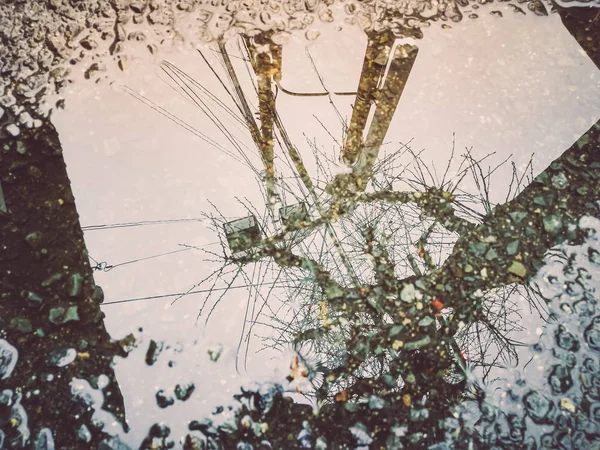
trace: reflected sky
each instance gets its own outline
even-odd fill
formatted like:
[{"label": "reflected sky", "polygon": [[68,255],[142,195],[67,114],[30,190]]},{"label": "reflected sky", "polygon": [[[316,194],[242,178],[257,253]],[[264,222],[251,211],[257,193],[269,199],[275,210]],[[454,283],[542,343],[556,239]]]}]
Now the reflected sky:
[{"label": "reflected sky", "polygon": [[[214,269],[210,254],[180,246],[184,244],[220,253],[217,236],[201,213],[211,211],[232,219],[246,215],[244,203],[256,205],[262,215],[267,211],[254,172],[124,92],[122,85],[144,96],[224,146],[229,146],[225,138],[179,91],[168,86],[157,62],[139,61],[109,87],[78,82],[66,91],[67,109],[56,113],[53,120],[60,133],[82,226],[200,217],[200,221],[86,231],[86,243],[93,260],[113,265],[180,250],[181,252],[122,265],[107,272],[96,271],[96,282],[105,289],[106,326],[116,339],[139,327],[144,329],[140,350],[117,364],[116,371],[126,398],[128,419],[133,430],[143,430],[166,414],[153,403],[156,387],[178,379],[200,379],[198,394],[166,411],[170,415],[201,414],[226,401],[242,381],[268,379],[280,381],[287,373],[290,355],[265,352],[253,355],[262,345],[259,339],[251,340],[247,370],[237,375],[234,364],[247,305],[245,295],[232,292],[215,308],[211,321],[196,320],[204,298],[201,294],[182,297],[172,305],[173,297],[110,305],[113,301],[189,291]],[[534,153],[533,171],[536,175],[600,117],[600,74],[557,18],[513,15],[499,20],[493,15],[462,23],[449,30],[433,27],[425,31],[425,40],[400,42],[417,44],[420,50],[380,151],[391,154],[406,142],[439,172],[443,172],[454,144],[458,154],[469,148],[476,159],[492,153],[486,162],[492,168],[511,155],[518,170],[524,170]],[[351,27],[319,26],[320,38],[308,42],[304,33],[295,34],[283,47],[281,85],[291,92],[356,92],[368,39],[363,32]],[[297,146],[311,175],[318,173],[309,140],[331,159],[333,170],[346,170],[338,160],[345,126],[351,120],[353,96],[297,97],[280,92],[275,104],[292,142]],[[218,81],[195,51],[182,49],[163,56],[227,102]],[[150,339],[165,340],[172,346],[152,369],[144,365],[144,351]],[[249,133],[223,116],[245,147],[256,168],[262,164]],[[492,180],[491,201],[503,202],[508,189],[507,172],[498,171]],[[243,60],[233,59],[245,89],[253,94]],[[206,350],[222,346],[224,350],[218,363],[210,363]],[[217,65],[216,55],[205,49],[210,62]],[[275,166],[283,159],[276,148]],[[231,42],[232,55],[242,56]],[[178,354],[177,341],[187,350]],[[248,96],[256,108],[255,95]],[[467,182],[463,189],[476,189]],[[259,332],[270,333],[266,326]]]}]

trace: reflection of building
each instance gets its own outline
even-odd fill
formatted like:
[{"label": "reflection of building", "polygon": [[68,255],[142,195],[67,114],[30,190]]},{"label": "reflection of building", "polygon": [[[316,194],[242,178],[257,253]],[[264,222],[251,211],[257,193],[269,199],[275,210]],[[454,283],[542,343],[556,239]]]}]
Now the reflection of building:
[{"label": "reflection of building", "polygon": [[[2,331],[0,351],[0,378],[4,396],[0,424],[0,448],[26,448],[14,443],[27,442],[31,426],[31,434],[39,432],[36,442],[46,448],[47,441],[40,429],[42,425],[52,430],[57,448],[70,449],[75,441],[73,422],[65,419],[76,414],[81,423],[91,419],[92,412],[87,412],[78,395],[65,395],[72,392],[74,376],[87,380],[103,376],[110,380],[104,388],[103,413],[111,412],[120,423],[125,424],[123,398],[113,370],[113,358],[117,355],[125,357],[124,348],[111,338],[103,322],[104,315],[100,308],[103,292],[95,283],[63,154],[63,150],[55,127],[44,116],[34,115],[36,119],[45,119],[41,127],[29,129],[23,125],[19,135],[0,138],[0,145],[4,148],[0,168],[0,240],[2,247],[0,254],[0,287],[2,294],[0,309],[0,327]],[[89,448],[99,448],[103,433],[90,434]],[[12,392],[19,392],[23,386],[27,392],[38,392],[42,395],[24,395],[18,402]],[[13,344],[18,351],[18,362],[13,358],[7,343]],[[7,369],[12,361],[16,361],[16,370],[11,376]],[[68,351],[76,355],[68,360]]]}]

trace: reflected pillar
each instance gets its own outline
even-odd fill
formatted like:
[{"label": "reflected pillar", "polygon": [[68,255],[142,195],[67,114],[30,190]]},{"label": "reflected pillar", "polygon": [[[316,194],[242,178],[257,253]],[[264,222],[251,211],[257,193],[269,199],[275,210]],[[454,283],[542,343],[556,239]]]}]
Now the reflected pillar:
[{"label": "reflected pillar", "polygon": [[348,166],[352,166],[356,161],[362,147],[364,131],[371,107],[375,100],[377,88],[383,76],[388,62],[389,54],[395,39],[390,33],[367,33],[368,37],[368,41],[363,64],[350,124],[346,141],[342,150],[342,159]]},{"label": "reflected pillar", "polygon": [[[349,166],[353,167],[351,182],[355,185],[347,187],[352,190],[364,190],[372,174],[372,170],[405,86],[418,52],[418,47],[410,45],[399,45],[392,51],[395,38],[390,32],[370,33],[355,102],[347,138],[341,155],[344,162]],[[363,143],[364,132],[373,104],[375,104],[372,120],[366,138]]]},{"label": "reflected pillar", "polygon": [[406,44],[397,46],[391,59],[390,66],[382,87],[379,91],[378,100],[370,127],[357,163],[353,170],[354,177],[363,182],[358,184],[365,186],[372,175],[372,170],[384,140],[418,53],[418,47]]},{"label": "reflected pillar", "polygon": [[[265,176],[267,195],[269,205],[275,205],[279,200],[275,185],[274,150],[274,130],[275,98],[273,92],[273,79],[280,80],[281,74],[282,48],[271,41],[269,36],[264,33],[254,38],[254,43],[246,37],[246,43],[250,56],[253,69],[257,77],[257,83],[259,106],[260,131],[259,142],[255,142],[259,148],[265,169]],[[269,45],[269,51],[258,53],[254,44],[265,45]]]}]

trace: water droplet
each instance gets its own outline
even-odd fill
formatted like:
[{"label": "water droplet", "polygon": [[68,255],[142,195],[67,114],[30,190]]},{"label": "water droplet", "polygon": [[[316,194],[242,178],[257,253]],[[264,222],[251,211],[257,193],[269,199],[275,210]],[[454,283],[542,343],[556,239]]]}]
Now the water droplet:
[{"label": "water droplet", "polygon": [[18,357],[18,352],[16,348],[12,346],[9,342],[3,339],[0,339],[0,380],[8,379],[11,375],[17,363]]},{"label": "water droplet", "polygon": [[164,390],[161,389],[155,394],[156,400],[158,406],[163,409],[168,407],[174,404],[175,402],[174,398],[173,397],[166,394]]},{"label": "water droplet", "polygon": [[305,34],[306,39],[312,41],[312,40],[316,40],[320,35],[320,32],[315,30],[307,30]]},{"label": "water droplet", "polygon": [[350,427],[349,430],[357,441],[357,445],[362,446],[366,446],[370,445],[373,441],[373,439],[370,435],[365,425],[359,422],[357,422],[354,426]]},{"label": "water droplet", "polygon": [[79,428],[78,433],[78,440],[88,443],[92,440],[92,435],[88,427],[84,424]]},{"label": "water droplet", "polygon": [[55,445],[54,440],[52,432],[49,428],[42,428],[39,433],[36,440],[35,446],[35,450],[55,450]]},{"label": "water droplet", "polygon": [[595,316],[592,320],[590,325],[586,329],[584,333],[584,337],[586,341],[591,348],[596,351],[600,351],[600,316]]},{"label": "water droplet", "polygon": [[567,366],[563,365],[555,365],[552,370],[549,376],[549,382],[553,392],[556,394],[561,393],[566,393],[573,385],[573,381],[571,377],[570,372]]},{"label": "water droplet", "polygon": [[20,130],[18,126],[16,124],[12,123],[7,126],[6,127],[6,131],[11,135],[15,137],[19,135],[20,134]]},{"label": "water droplet", "polygon": [[552,186],[560,190],[565,189],[568,185],[568,180],[566,176],[563,172],[559,172],[559,173],[554,175],[551,180]]},{"label": "water droplet", "polygon": [[559,326],[555,333],[555,340],[559,347],[565,350],[575,352],[579,350],[579,343],[576,337],[571,333],[567,331],[561,326]]},{"label": "water droplet", "polygon": [[588,249],[588,260],[592,263],[600,266],[600,252],[594,248],[590,246]]},{"label": "water droplet", "polygon": [[535,391],[530,391],[523,399],[523,403],[528,414],[534,422],[539,424],[546,423],[550,412],[554,409],[554,404],[544,396]]}]

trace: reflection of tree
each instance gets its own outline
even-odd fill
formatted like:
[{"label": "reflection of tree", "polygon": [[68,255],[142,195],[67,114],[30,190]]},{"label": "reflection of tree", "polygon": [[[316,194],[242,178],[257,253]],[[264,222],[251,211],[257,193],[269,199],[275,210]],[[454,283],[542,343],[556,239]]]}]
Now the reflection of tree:
[{"label": "reflection of tree", "polygon": [[[598,204],[592,201],[600,194],[598,175],[600,123],[596,124],[560,157],[505,204],[493,206],[484,200],[484,213],[476,214],[457,194],[458,185],[444,179],[438,184],[426,182],[420,162],[415,162],[416,181],[408,177],[407,189],[399,190],[394,182],[394,155],[380,162],[381,173],[369,170],[367,179],[350,175],[337,176],[323,187],[309,179],[297,151],[289,154],[317,217],[306,215],[284,225],[283,230],[264,238],[253,214],[252,226],[236,229],[235,242],[246,240],[243,254],[236,252],[226,263],[240,265],[235,277],[243,273],[245,264],[260,275],[250,283],[254,285],[264,273],[256,263],[270,260],[289,295],[282,303],[293,302],[295,307],[287,317],[269,307],[271,289],[265,294],[255,293],[254,301],[271,310],[278,333],[274,346],[293,343],[302,355],[302,346],[310,346],[313,354],[304,361],[306,372],[299,375],[293,362],[291,378],[306,376],[313,384],[323,412],[317,423],[350,403],[355,405],[349,411],[359,410],[376,399],[404,405],[410,417],[403,423],[413,438],[433,426],[459,398],[465,383],[449,383],[449,368],[465,369],[455,338],[462,333],[463,339],[495,339],[501,354],[512,351],[508,335],[516,325],[504,320],[504,330],[498,327],[511,308],[509,296],[501,292],[514,286],[526,287],[543,264],[546,253],[558,244],[583,242],[585,231],[578,226],[581,216],[598,216]],[[351,164],[364,149],[360,133],[349,132],[343,156]],[[433,259],[431,249],[442,245],[444,233],[457,236],[446,259]],[[470,161],[464,172],[473,172],[481,187],[482,197],[487,197],[490,182],[476,162]],[[277,116],[273,98],[260,106],[271,109],[267,117]],[[226,223],[225,234],[231,246],[233,236]],[[488,364],[486,349],[477,363]],[[490,335],[483,338],[478,327],[484,327]],[[441,438],[429,434],[424,440]],[[282,190],[292,190],[281,181]],[[251,321],[258,320],[252,311]],[[225,224],[217,218],[215,224]],[[376,156],[380,145],[374,147]]]},{"label": "reflection of tree", "polygon": [[[277,191],[302,200],[303,216],[286,221],[286,208],[281,209],[284,229],[263,240],[261,228],[273,226],[257,219],[248,204],[252,225],[246,224],[246,235],[239,231],[240,221],[228,224],[216,219],[231,236],[237,226],[234,255],[218,273],[223,274],[227,267],[242,263],[228,286],[240,276],[254,286],[257,266],[253,263],[248,274],[242,264],[267,260],[275,263],[276,279],[285,287],[287,300],[296,306],[289,324],[286,315],[271,313],[271,319],[281,323],[278,343],[311,343],[319,357],[343,366],[352,351],[346,345],[349,337],[369,335],[374,342],[381,338],[382,329],[393,328],[397,336],[393,339],[395,355],[407,338],[399,332],[400,322],[392,318],[383,305],[402,293],[402,278],[421,276],[423,271],[436,271],[458,236],[467,235],[484,216],[471,208],[475,197],[460,193],[460,180],[471,173],[480,188],[484,211],[490,214],[491,206],[487,200],[490,174],[484,175],[478,162],[467,155],[454,179],[447,179],[448,169],[440,181],[425,175],[429,169],[413,154],[414,164],[401,168],[399,154],[394,154],[375,162],[416,53],[411,49],[393,47],[394,37],[385,33],[370,37],[343,156],[348,164],[356,163],[351,174],[314,180],[309,176],[301,156],[289,139],[276,109],[273,88],[281,79],[281,48],[262,35],[243,41],[256,78],[260,126],[255,120],[224,44],[217,48],[232,88],[224,87],[232,98],[249,130],[263,162],[265,191],[272,218],[274,204],[282,202]],[[515,357],[508,334],[519,327],[510,318],[515,312],[512,288],[505,292],[494,292],[495,300],[482,301],[483,316],[452,329],[447,356],[457,359],[460,353],[452,335],[459,331],[457,338],[470,348],[470,362],[487,366],[486,373],[495,363],[486,361],[490,347],[497,347],[499,359]],[[164,68],[180,89],[197,102],[204,102],[196,90],[202,87],[168,63]],[[294,176],[277,179],[273,158],[274,139],[278,140]],[[271,308],[269,293],[251,293],[262,306],[250,313],[250,322],[258,321],[258,312]],[[379,97],[364,145],[362,136],[375,95]],[[381,346],[377,364],[381,368],[390,366],[390,353]],[[326,159],[312,146],[319,172],[327,173]],[[302,269],[309,269],[317,284],[294,282],[302,277]],[[337,298],[353,299],[351,303],[362,305],[352,313],[345,302],[341,310]],[[429,325],[440,327],[445,320],[441,312]],[[270,269],[259,266],[256,278],[264,277]],[[395,369],[392,374],[380,373],[397,380],[403,371]],[[485,254],[488,262],[498,258],[495,250]],[[246,258],[240,258],[239,252],[256,246]],[[359,364],[363,370],[376,362],[363,360]],[[511,245],[511,255],[519,254],[516,240]],[[354,319],[367,322],[353,329],[351,324]],[[444,300],[437,299],[438,310],[444,309]],[[484,328],[489,339],[481,339]],[[294,189],[294,183],[301,185],[300,191]],[[229,235],[229,245],[233,248],[233,238]],[[253,325],[245,338],[248,343]],[[478,270],[470,265],[467,272]],[[306,210],[305,197],[311,211]],[[404,187],[398,180],[407,180]],[[407,147],[404,153],[413,152]]]}]

